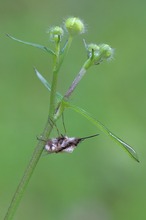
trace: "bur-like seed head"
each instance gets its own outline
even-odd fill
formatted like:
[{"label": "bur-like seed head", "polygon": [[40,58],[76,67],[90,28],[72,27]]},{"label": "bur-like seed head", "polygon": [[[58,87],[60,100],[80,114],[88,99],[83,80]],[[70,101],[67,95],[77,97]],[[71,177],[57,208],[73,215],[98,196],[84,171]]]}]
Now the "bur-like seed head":
[{"label": "bur-like seed head", "polygon": [[85,31],[85,26],[82,20],[76,17],[69,17],[69,18],[65,20],[64,24],[66,29],[71,36],[73,36],[84,33]]},{"label": "bur-like seed head", "polygon": [[103,60],[106,59],[107,60],[112,58],[113,56],[114,51],[113,48],[112,48],[107,44],[103,44],[99,45],[99,50]]},{"label": "bur-like seed head", "polygon": [[92,55],[93,52],[94,56],[98,56],[99,54],[99,46],[96,44],[91,43],[91,44],[86,45],[87,53],[89,59]]},{"label": "bur-like seed head", "polygon": [[111,59],[113,56],[113,52],[114,52],[112,48],[107,44],[101,44],[99,45],[91,43],[91,44],[86,45],[85,43],[85,45],[87,52],[88,58],[91,58],[93,64],[96,65],[102,62],[102,61]]},{"label": "bur-like seed head", "polygon": [[50,36],[50,40],[54,42],[59,42],[57,41],[62,39],[60,38],[62,38],[64,34],[64,30],[60,27],[58,26],[54,26],[56,27],[51,27],[48,32],[49,32]]}]

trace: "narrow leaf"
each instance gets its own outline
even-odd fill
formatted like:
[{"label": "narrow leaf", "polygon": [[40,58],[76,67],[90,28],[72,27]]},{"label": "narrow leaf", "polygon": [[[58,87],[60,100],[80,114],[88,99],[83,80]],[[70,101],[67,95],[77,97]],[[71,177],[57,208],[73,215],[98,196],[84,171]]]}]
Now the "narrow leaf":
[{"label": "narrow leaf", "polygon": [[[36,68],[34,68],[36,74],[39,79],[43,84],[49,91],[50,93],[51,91],[51,86],[44,77],[40,74]],[[56,94],[56,95],[59,101],[64,97],[59,93]]]},{"label": "narrow leaf", "polygon": [[12,36],[8,34],[6,34],[8,37],[18,42],[28,45],[32,46],[36,48],[42,49],[44,51],[49,53],[53,55],[55,55],[53,51],[50,49],[42,45],[37,44],[29,42],[23,41],[19,39],[15,38]]},{"label": "narrow leaf", "polygon": [[60,54],[63,54],[65,50],[66,49],[68,44],[68,40],[67,40],[64,45],[60,52]]},{"label": "narrow leaf", "polygon": [[75,111],[79,113],[86,118],[102,131],[107,135],[113,140],[121,146],[124,147],[125,151],[126,150],[138,163],[139,161],[136,151],[130,146],[118,137],[112,133],[109,129],[105,127],[102,123],[95,119],[88,113],[84,110],[80,108],[77,106],[71,104],[70,103],[68,107],[72,108]]}]

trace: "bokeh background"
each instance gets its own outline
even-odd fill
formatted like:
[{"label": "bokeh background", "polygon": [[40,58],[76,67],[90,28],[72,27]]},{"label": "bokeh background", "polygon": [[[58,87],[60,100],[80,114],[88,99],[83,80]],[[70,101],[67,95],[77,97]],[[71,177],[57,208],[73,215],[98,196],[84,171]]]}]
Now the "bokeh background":
[{"label": "bokeh background", "polygon": [[[100,136],[82,143],[73,154],[61,154],[42,157],[33,175],[23,198],[14,218],[16,220],[29,220],[33,219],[40,220],[72,220],[76,219],[105,220],[134,220],[146,218],[146,121],[146,58],[145,54],[146,48],[145,44],[146,34],[146,1],[142,0],[103,0],[76,0],[72,1],[30,0],[0,0],[0,109],[0,219],[3,219],[12,197],[27,165],[37,142],[36,137],[42,132],[48,113],[49,94],[36,77],[33,69],[34,65],[50,82],[51,76],[52,58],[36,48],[17,43],[5,36],[5,32],[23,40],[52,46],[46,33],[47,28],[53,25],[61,25],[64,19],[71,15],[80,17],[85,21],[87,32],[82,36],[76,37],[62,67],[60,74],[58,90],[63,94],[79,70],[86,58],[86,52],[82,41],[83,37],[87,43],[109,43],[115,50],[115,55],[112,61],[91,68],[78,87],[72,97],[72,101],[88,111],[120,137],[136,149],[141,163],[135,162],[126,152],[81,116],[68,109],[65,113],[65,122],[68,135],[80,137],[100,132]],[[58,124],[60,132],[64,133],[61,120]]]}]

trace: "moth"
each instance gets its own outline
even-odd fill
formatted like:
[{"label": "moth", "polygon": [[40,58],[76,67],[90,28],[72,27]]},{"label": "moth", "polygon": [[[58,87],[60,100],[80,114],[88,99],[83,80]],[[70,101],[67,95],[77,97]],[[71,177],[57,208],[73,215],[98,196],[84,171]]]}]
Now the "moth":
[{"label": "moth", "polygon": [[49,139],[50,140],[46,141],[45,150],[49,153],[56,153],[63,152],[72,153],[75,148],[76,148],[79,143],[89,138],[91,138],[99,135],[100,134],[96,134],[94,135],[93,135],[81,138],[71,137],[66,136],[62,135],[58,136],[60,137]]}]

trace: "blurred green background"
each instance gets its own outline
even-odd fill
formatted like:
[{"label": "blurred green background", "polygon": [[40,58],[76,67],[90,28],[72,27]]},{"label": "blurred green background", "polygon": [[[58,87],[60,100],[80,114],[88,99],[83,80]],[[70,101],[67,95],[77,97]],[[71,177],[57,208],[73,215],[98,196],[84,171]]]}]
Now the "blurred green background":
[{"label": "blurred green background", "polygon": [[[117,0],[89,0],[68,1],[26,0],[0,0],[0,100],[1,104],[0,113],[0,219],[3,219],[14,192],[21,178],[37,142],[36,136],[42,132],[48,113],[49,94],[36,77],[33,69],[34,65],[49,81],[51,77],[52,60],[48,55],[36,49],[13,41],[4,35],[8,33],[22,40],[48,45],[48,36],[46,32],[47,28],[53,25],[60,25],[64,19],[71,15],[80,17],[85,21],[87,29],[86,35],[75,38],[60,72],[60,83],[58,88],[60,92],[64,93],[79,70],[86,58],[86,53],[82,41],[84,37],[87,43],[109,43],[115,50],[115,55],[112,61],[91,68],[76,90],[72,97],[73,102],[87,110],[116,134],[136,149],[141,162],[137,163],[121,148],[107,137],[81,116],[68,109],[65,113],[65,122],[69,136],[85,136],[100,132],[100,136],[80,144],[73,154],[61,154],[42,157],[33,175],[20,205],[14,218],[16,220],[29,220],[33,219],[40,220],[72,220],[76,219],[105,220],[134,220],[146,218],[146,159],[145,136],[146,130],[145,126],[146,122],[146,60],[145,52],[146,26],[146,1],[126,0],[121,1]],[[58,123],[59,130],[63,133],[61,122]]]}]

